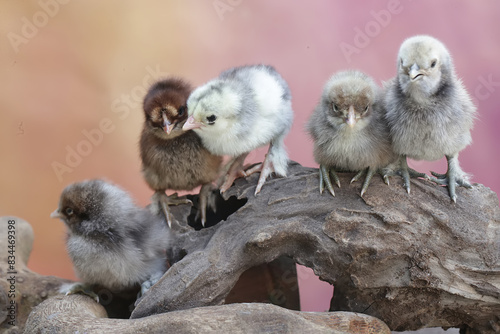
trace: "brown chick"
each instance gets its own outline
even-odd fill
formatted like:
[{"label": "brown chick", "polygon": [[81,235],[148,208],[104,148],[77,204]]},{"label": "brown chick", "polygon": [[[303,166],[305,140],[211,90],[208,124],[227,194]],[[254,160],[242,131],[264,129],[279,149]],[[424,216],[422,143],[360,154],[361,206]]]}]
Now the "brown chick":
[{"label": "brown chick", "polygon": [[143,169],[142,169],[145,180],[154,192],[151,209],[156,213],[162,210],[169,225],[172,225],[172,217],[169,210],[169,205],[187,204],[192,203],[184,197],[179,197],[175,194],[169,197],[165,194],[165,190],[190,190],[201,185],[200,196],[201,225],[206,223],[206,208],[213,181],[217,178],[219,169],[222,162],[222,157],[214,155],[205,149],[199,137],[195,132],[181,130],[188,116],[186,102],[192,88],[189,84],[180,79],[170,78],[158,82],[152,85],[144,99],[143,107],[145,116],[145,120],[140,141],[140,151]]}]

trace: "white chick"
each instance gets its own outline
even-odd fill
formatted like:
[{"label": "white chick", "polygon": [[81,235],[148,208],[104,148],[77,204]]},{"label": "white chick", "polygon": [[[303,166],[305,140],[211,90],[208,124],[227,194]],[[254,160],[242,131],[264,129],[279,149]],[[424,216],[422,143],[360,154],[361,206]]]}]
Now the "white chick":
[{"label": "white chick", "polygon": [[[184,130],[193,129],[201,138],[205,147],[214,155],[231,155],[231,159],[224,168],[225,178],[223,183],[220,187],[221,192],[226,191],[238,176],[247,176],[257,171],[261,173],[256,187],[255,194],[259,193],[267,177],[273,172],[280,176],[286,176],[288,164],[288,156],[284,146],[284,138],[290,129],[293,119],[293,112],[291,106],[291,94],[286,82],[273,67],[265,65],[254,65],[233,68],[222,72],[219,77],[194,90],[188,99],[187,104],[189,117],[183,127]],[[268,144],[270,145],[264,162],[250,169],[244,170],[243,164],[246,157],[252,150]]]}]

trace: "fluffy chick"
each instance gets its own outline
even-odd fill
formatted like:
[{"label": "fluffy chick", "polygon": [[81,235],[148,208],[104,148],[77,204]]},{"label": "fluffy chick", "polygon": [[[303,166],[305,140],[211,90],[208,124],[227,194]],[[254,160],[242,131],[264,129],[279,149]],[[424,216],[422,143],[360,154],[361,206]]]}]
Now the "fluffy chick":
[{"label": "fluffy chick", "polygon": [[67,186],[61,194],[58,208],[51,214],[51,218],[59,218],[67,225],[67,234],[66,247],[74,266],[75,272],[83,284],[79,283],[69,288],[66,292],[72,293],[84,287],[98,285],[115,292],[126,290],[141,284],[143,291],[162,276],[166,269],[166,249],[169,243],[170,233],[162,219],[151,214],[149,210],[137,207],[127,192],[116,186],[101,180],[89,180]]},{"label": "fluffy chick", "polygon": [[206,208],[213,181],[217,178],[219,169],[222,162],[222,157],[211,154],[203,145],[198,135],[192,131],[183,132],[182,127],[188,116],[186,105],[186,101],[192,89],[190,85],[179,79],[171,78],[154,83],[144,98],[143,106],[145,119],[140,141],[140,151],[143,169],[143,175],[147,183],[155,192],[152,209],[157,213],[161,208],[170,227],[172,223],[169,205],[185,204],[192,203],[185,198],[174,195],[168,197],[165,193],[166,189],[175,190],[190,190],[201,185],[200,196],[200,203],[201,221],[204,226],[206,219]]},{"label": "fluffy chick", "polygon": [[387,111],[386,117],[390,127],[395,152],[400,155],[400,166],[405,188],[410,192],[410,176],[422,176],[423,174],[409,171],[406,159],[407,157],[418,160],[436,160],[446,156],[448,163],[448,169],[445,175],[432,172],[435,177],[431,179],[437,183],[447,185],[451,199],[456,202],[456,185],[470,188],[467,175],[461,170],[458,161],[458,153],[471,143],[471,131],[475,117],[476,109],[462,83],[456,76],[451,56],[445,46],[438,40],[432,37],[423,35],[409,38],[402,43],[398,56],[398,75],[387,84],[385,90],[385,104]]},{"label": "fluffy chick", "polygon": [[389,130],[384,120],[379,88],[371,78],[359,71],[345,71],[334,74],[325,85],[321,99],[314,111],[307,124],[307,129],[314,141],[314,155],[316,162],[320,164],[320,192],[323,193],[323,182],[334,197],[335,195],[330,178],[330,174],[340,188],[340,180],[334,171],[352,171],[359,172],[350,182],[357,181],[367,170],[367,174],[362,187],[361,196],[363,196],[367,189],[374,173],[385,167],[398,157],[392,152]]},{"label": "fluffy chick", "polygon": [[[288,156],[284,146],[284,138],[290,129],[293,119],[293,112],[291,106],[291,94],[286,82],[273,67],[265,65],[254,65],[233,68],[222,72],[219,77],[194,90],[187,102],[189,117],[183,128],[187,130],[192,129],[201,137],[204,144],[213,154],[231,156],[231,160],[226,165],[224,169],[225,179],[220,188],[222,193],[230,187],[237,176],[247,176],[260,170],[260,175],[255,194],[259,193],[267,177],[273,172],[280,176],[286,176],[288,165]],[[252,150],[270,143],[269,149],[264,162],[252,168],[244,170],[243,163],[246,157]]]}]

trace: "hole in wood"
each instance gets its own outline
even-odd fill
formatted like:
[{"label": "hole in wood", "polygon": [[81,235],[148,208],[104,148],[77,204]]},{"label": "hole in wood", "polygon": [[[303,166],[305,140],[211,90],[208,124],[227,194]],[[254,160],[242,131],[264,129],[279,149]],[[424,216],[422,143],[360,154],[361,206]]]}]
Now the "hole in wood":
[{"label": "hole in wood", "polygon": [[[213,200],[215,204],[215,210],[211,209],[210,204],[207,208],[207,219],[205,227],[213,226],[222,221],[226,220],[228,217],[246,204],[247,199],[238,199],[234,196],[232,196],[226,201],[220,194],[218,190],[212,192]],[[186,195],[193,203],[190,214],[188,217],[188,224],[196,230],[202,229],[201,218],[199,214],[199,195]]]},{"label": "hole in wood", "polygon": [[294,310],[300,310],[299,289],[297,278],[296,264],[290,257],[282,256],[273,261],[253,267],[245,271],[240,277],[235,285],[226,298],[225,304],[256,302],[269,303],[289,309]]}]

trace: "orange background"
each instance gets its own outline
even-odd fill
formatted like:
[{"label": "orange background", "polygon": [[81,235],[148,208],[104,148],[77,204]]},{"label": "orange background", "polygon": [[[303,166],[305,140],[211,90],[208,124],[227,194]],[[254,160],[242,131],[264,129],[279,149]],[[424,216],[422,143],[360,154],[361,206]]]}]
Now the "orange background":
[{"label": "orange background", "polygon": [[[324,83],[336,71],[348,68],[361,69],[380,82],[395,76],[396,56],[400,43],[407,37],[420,33],[430,34],[442,40],[452,53],[457,71],[476,102],[480,112],[473,133],[474,143],[462,152],[460,159],[463,169],[473,175],[473,181],[485,184],[498,192],[500,188],[498,143],[499,139],[500,71],[500,2],[493,0],[473,1],[345,1],[229,0],[139,1],[121,0],[99,1],[40,0],[36,1],[1,1],[0,6],[0,200],[0,215],[15,215],[30,221],[37,237],[28,267],[42,274],[75,279],[64,245],[64,224],[48,215],[56,208],[60,192],[68,183],[103,176],[131,192],[139,204],[146,205],[152,193],[142,180],[137,144],[142,122],[141,102],[153,72],[160,76],[177,75],[199,85],[216,76],[224,69],[243,64],[265,63],[274,65],[288,82],[292,91],[295,122],[286,142],[291,158],[306,166],[316,166],[312,156],[312,144],[304,130],[304,125],[318,100]],[[324,310],[328,308],[331,286],[319,284],[309,270],[299,269],[302,304],[304,310]],[[53,166],[54,162],[67,165],[67,148],[87,153],[58,178]],[[442,160],[433,163],[413,162],[411,166],[421,171],[445,171],[446,163]],[[95,132],[103,121],[108,123],[108,131],[100,136]],[[94,133],[95,144],[87,146],[84,132]],[[261,149],[249,156],[251,160],[262,160],[265,150]],[[353,54],[343,53],[348,44]]]}]

